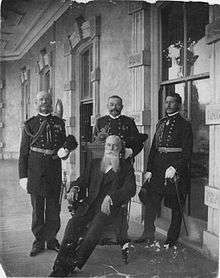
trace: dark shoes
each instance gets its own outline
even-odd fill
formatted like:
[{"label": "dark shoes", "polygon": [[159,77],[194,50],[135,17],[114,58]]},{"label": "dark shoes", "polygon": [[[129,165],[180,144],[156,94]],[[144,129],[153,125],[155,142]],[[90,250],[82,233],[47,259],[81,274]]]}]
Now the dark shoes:
[{"label": "dark shoes", "polygon": [[64,269],[60,267],[60,268],[58,267],[56,268],[50,273],[48,277],[64,277],[68,276],[69,272],[65,271]]},{"label": "dark shoes", "polygon": [[57,241],[59,240],[54,240],[50,242],[47,242],[47,249],[52,250],[56,250],[54,251],[59,252],[60,246],[59,242]]},{"label": "dark shoes", "polygon": [[37,246],[33,246],[31,251],[30,252],[30,256],[33,257],[37,255],[43,251],[44,251],[45,247],[40,245],[35,245]]},{"label": "dark shoes", "polygon": [[176,246],[176,241],[170,239],[166,239],[166,241],[164,243],[164,248],[167,249],[171,248],[175,246]]}]

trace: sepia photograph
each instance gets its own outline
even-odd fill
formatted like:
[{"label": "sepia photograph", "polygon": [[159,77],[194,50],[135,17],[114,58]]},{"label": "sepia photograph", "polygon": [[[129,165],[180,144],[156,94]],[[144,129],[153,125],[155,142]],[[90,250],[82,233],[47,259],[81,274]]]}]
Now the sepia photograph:
[{"label": "sepia photograph", "polygon": [[114,0],[0,0],[0,233],[0,278],[14,277],[155,278],[219,278],[220,194],[220,0],[185,1],[149,0],[144,1]]}]

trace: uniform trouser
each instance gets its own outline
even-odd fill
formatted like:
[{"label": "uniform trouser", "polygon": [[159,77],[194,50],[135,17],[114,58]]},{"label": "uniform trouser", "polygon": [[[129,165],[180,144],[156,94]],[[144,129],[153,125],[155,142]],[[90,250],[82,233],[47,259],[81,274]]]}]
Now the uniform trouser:
[{"label": "uniform trouser", "polygon": [[[106,224],[108,224],[112,218],[101,212],[95,213],[97,214],[92,213],[88,213],[82,216],[78,215],[74,215],[69,221],[65,230],[64,237],[61,244],[60,249],[55,262],[55,266],[60,266],[65,269],[66,268],[71,267],[70,262],[68,266],[68,260],[71,255],[73,261],[77,261],[77,267],[82,268],[100,240],[100,237]],[[85,234],[83,241],[80,244],[77,249],[77,244],[79,237],[83,236],[83,231],[89,222],[90,223],[89,227]]]},{"label": "uniform trouser", "polygon": [[32,213],[32,231],[35,237],[34,246],[39,245],[44,246],[45,241],[48,243],[53,243],[54,240],[55,242],[56,235],[59,230],[60,226],[60,210],[59,197],[45,197],[38,195],[31,194],[31,202],[33,210]]},{"label": "uniform trouser", "polygon": [[[160,208],[161,203],[163,196],[164,195],[159,194],[156,192],[152,192],[150,197],[145,204],[145,208],[144,227],[144,236],[148,238],[154,238],[155,228],[155,227],[154,223]],[[176,242],[178,239],[180,232],[181,228],[182,216],[181,209],[177,206],[176,206],[170,210],[172,211],[171,221],[167,234],[167,240],[170,240]]]}]

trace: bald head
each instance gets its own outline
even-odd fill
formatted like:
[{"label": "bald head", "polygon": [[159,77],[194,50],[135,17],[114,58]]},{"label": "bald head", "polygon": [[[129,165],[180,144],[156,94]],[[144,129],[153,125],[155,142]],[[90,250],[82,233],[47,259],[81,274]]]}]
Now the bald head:
[{"label": "bald head", "polygon": [[50,93],[43,91],[39,91],[41,92],[38,92],[35,100],[35,104],[38,111],[39,112],[43,114],[47,114],[51,112],[52,112],[52,95]]}]

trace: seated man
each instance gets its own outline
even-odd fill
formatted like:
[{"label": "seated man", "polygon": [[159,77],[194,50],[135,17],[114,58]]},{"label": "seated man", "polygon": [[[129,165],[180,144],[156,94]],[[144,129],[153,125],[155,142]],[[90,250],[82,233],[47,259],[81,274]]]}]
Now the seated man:
[{"label": "seated man", "polygon": [[[88,195],[78,208],[76,212],[68,222],[60,249],[54,264],[52,274],[51,272],[50,277],[65,277],[77,267],[77,268],[81,269],[95,248],[98,243],[103,230],[104,226],[111,222],[117,214],[122,204],[126,203],[135,195],[136,189],[135,179],[133,167],[128,161],[121,159],[122,149],[122,143],[120,137],[113,135],[107,137],[105,144],[105,149],[103,159],[93,159],[84,174],[77,179],[76,185],[83,189],[88,188]],[[79,240],[83,233],[83,232],[89,223],[90,223],[89,227],[84,237],[83,241],[79,244]]]}]

